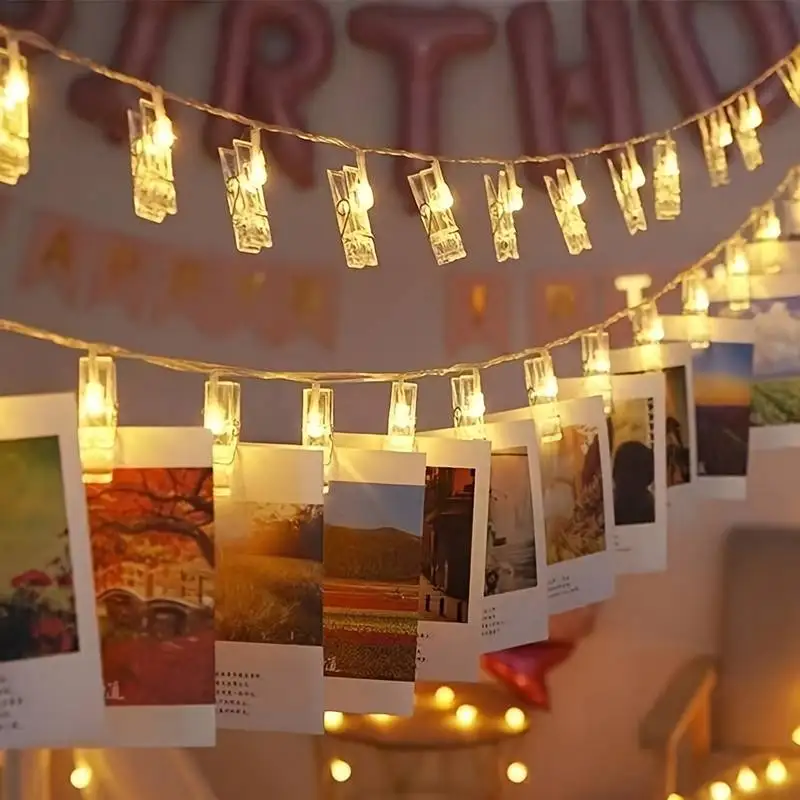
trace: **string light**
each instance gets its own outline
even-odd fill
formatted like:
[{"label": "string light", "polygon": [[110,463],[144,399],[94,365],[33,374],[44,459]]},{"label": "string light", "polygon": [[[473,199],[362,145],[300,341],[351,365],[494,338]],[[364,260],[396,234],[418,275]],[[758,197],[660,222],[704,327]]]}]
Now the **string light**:
[{"label": "string light", "polygon": [[683,314],[687,320],[688,341],[693,349],[704,349],[710,346],[710,325],[709,314],[710,300],[707,285],[707,272],[702,268],[697,268],[684,276],[682,282],[682,292]]},{"label": "string light", "polygon": [[235,139],[232,148],[219,148],[219,153],[236,247],[240,252],[258,254],[262,249],[272,247],[273,243],[264,193],[268,178],[266,158],[261,146],[261,131],[257,128],[251,128],[249,141]]},{"label": "string light", "polygon": [[746,169],[751,171],[756,169],[764,163],[760,143],[756,129],[763,123],[763,116],[755,95],[755,91],[751,89],[739,95],[727,108],[737,143],[741,152]]},{"label": "string light", "polygon": [[458,706],[455,713],[455,718],[457,726],[463,729],[470,729],[475,725],[478,715],[477,707],[467,704]]},{"label": "string light", "polygon": [[711,800],[730,800],[732,793],[730,786],[724,782],[719,781],[712,783],[709,787],[709,795]]},{"label": "string light", "polygon": [[552,413],[536,417],[536,426],[542,443],[556,442],[562,440],[562,430],[560,417],[557,412],[555,404],[558,399],[558,384],[550,354],[545,350],[524,362],[524,371],[528,400],[532,408],[540,404],[547,404],[548,408],[552,409]]},{"label": "string light", "polygon": [[744,311],[750,308],[750,264],[746,253],[743,239],[736,237],[725,244],[724,261],[729,310],[736,312]]},{"label": "string light", "polygon": [[435,159],[430,167],[408,176],[408,180],[427,236],[438,265],[444,265],[467,256],[462,239],[452,211],[454,200],[452,193],[444,178],[440,162]]},{"label": "string light", "polygon": [[231,485],[234,463],[240,436],[241,420],[241,385],[236,382],[219,380],[215,372],[205,384],[204,427],[210,431],[213,437],[212,456],[214,475],[214,496],[229,496],[231,492]]},{"label": "string light", "polygon": [[519,732],[525,729],[527,722],[527,717],[522,709],[515,707],[511,707],[505,712],[504,719],[506,726],[511,730]]},{"label": "string light", "polygon": [[72,771],[70,775],[70,783],[75,789],[84,790],[90,786],[93,776],[91,768],[87,765],[77,765]]},{"label": "string light", "polygon": [[527,767],[522,762],[513,762],[507,767],[506,776],[509,782],[516,784],[521,784],[527,779],[528,773]]},{"label": "string light", "polygon": [[371,720],[377,724],[382,726],[390,724],[394,721],[395,718],[392,715],[380,713],[375,713],[368,715]]},{"label": "string light", "polygon": [[744,766],[738,772],[736,779],[736,786],[741,792],[749,793],[758,789],[759,785],[758,777],[754,771],[748,767]]},{"label": "string light", "polygon": [[374,194],[367,174],[365,153],[359,149],[356,154],[356,166],[345,165],[339,170],[328,170],[328,177],[335,210],[338,228],[347,266],[353,269],[378,266],[377,253],[368,212],[374,207]]},{"label": "string light", "polygon": [[388,426],[388,435],[390,448],[397,450],[413,450],[416,424],[417,384],[401,381],[392,382]]},{"label": "string light", "polygon": [[675,219],[681,214],[680,172],[676,144],[671,135],[657,140],[653,148],[654,174],[654,208],[656,219],[661,221]]},{"label": "string light", "polygon": [[592,248],[585,222],[579,208],[587,199],[582,183],[577,177],[572,161],[567,160],[564,169],[557,169],[555,180],[547,174],[543,177],[555,214],[563,235],[568,251],[571,255],[577,255]]},{"label": "string light", "polygon": [[718,108],[707,115],[699,118],[698,123],[700,128],[705,159],[712,187],[718,187],[729,183],[729,173],[725,148],[733,142],[730,124],[723,109]]},{"label": "string light", "polygon": [[612,399],[611,366],[610,361],[609,336],[607,332],[603,330],[585,331],[581,336],[581,348],[583,373],[586,380],[591,394],[602,396],[606,415],[610,414],[613,408]]},{"label": "string light", "polygon": [[523,191],[517,181],[514,163],[506,163],[499,172],[496,185],[490,175],[485,175],[484,180],[492,234],[496,256],[498,262],[519,258],[516,226],[514,215],[523,208]]},{"label": "string light", "polygon": [[139,99],[138,111],[128,110],[128,122],[130,142],[134,208],[136,215],[151,222],[162,223],[167,216],[177,214],[177,202],[172,161],[172,149],[176,138],[171,121],[165,111],[163,94],[158,90],[153,90],[151,101],[144,98]]},{"label": "string light", "polygon": [[98,355],[96,348],[91,348],[86,356],[79,358],[78,426],[80,450],[84,483],[107,484],[112,480],[117,438],[118,412],[115,363],[110,356]]},{"label": "string light", "polygon": [[769,761],[765,773],[765,777],[768,783],[772,785],[783,785],[788,779],[788,773],[787,769],[781,760],[776,758]]},{"label": "string light", "polygon": [[340,730],[344,724],[344,715],[338,711],[325,711],[323,720],[324,730],[331,732]]},{"label": "string light", "polygon": [[459,435],[464,438],[477,439],[485,438],[484,426],[485,422],[485,400],[481,385],[480,374],[476,368],[468,372],[452,378],[451,383],[454,425]]},{"label": "string light", "polygon": [[18,39],[12,36],[7,36],[6,47],[0,50],[0,182],[9,185],[16,185],[20,177],[28,173],[30,166],[29,124],[29,104],[30,86],[26,58],[20,54]]},{"label": "string light", "polygon": [[348,781],[352,774],[352,769],[349,763],[340,759],[335,759],[330,762],[329,768],[332,779],[338,783],[343,783]]},{"label": "string light", "polygon": [[447,709],[451,707],[455,700],[455,693],[451,687],[447,686],[439,686],[434,695],[434,703],[437,708],[442,709]]}]

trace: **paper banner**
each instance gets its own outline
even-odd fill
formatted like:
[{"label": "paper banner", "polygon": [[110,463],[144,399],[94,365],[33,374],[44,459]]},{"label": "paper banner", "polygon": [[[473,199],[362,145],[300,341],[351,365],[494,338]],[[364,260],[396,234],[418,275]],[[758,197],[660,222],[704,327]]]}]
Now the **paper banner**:
[{"label": "paper banner", "polygon": [[541,345],[569,334],[578,329],[589,326],[600,321],[596,300],[602,279],[585,273],[566,271],[559,274],[534,274],[531,279],[528,308],[532,309],[529,315],[529,334],[531,343]]},{"label": "paper banner", "polygon": [[445,341],[448,353],[452,356],[468,346],[485,344],[494,355],[508,350],[510,317],[509,308],[509,286],[505,276],[480,274],[453,274],[447,276],[445,283]]},{"label": "paper banner", "polygon": [[[17,280],[21,289],[52,285],[66,305],[88,310],[105,305],[121,309],[135,322],[164,323],[181,317],[208,336],[223,336],[245,331],[274,346],[289,344],[296,339],[306,338],[330,350],[335,344],[338,321],[338,279],[333,275],[269,266],[263,260],[243,259],[225,262],[193,252],[166,247],[114,232],[96,230],[74,219],[44,213],[36,219],[25,258]],[[0,202],[0,221],[4,207]]]}]

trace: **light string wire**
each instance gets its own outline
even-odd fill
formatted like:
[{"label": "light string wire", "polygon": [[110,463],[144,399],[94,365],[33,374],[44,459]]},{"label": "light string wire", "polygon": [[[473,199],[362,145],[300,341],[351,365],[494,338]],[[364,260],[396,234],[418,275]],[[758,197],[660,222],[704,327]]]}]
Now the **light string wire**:
[{"label": "light string wire", "polygon": [[422,153],[395,148],[360,145],[345,139],[262,122],[212,105],[206,102],[173,93],[157,85],[113,69],[91,59],[55,45],[33,31],[0,25],[0,35],[13,38],[52,55],[62,61],[73,64],[112,80],[129,85],[147,94],[158,92],[166,100],[220,118],[239,123],[244,127],[260,129],[265,132],[290,136],[303,140],[366,154],[454,164],[492,165],[538,163],[580,159],[644,143],[673,134],[730,105],[741,95],[755,89],[778,73],[796,58],[800,58],[800,45],[796,46],[791,52],[767,69],[751,82],[729,95],[714,107],[698,112],[667,128],[635,137],[623,142],[612,142],[570,153],[551,154],[544,156],[521,155],[511,158],[484,156],[458,157]]},{"label": "light string wire", "polygon": [[[635,309],[627,308],[617,312],[600,323],[583,328],[543,345],[497,356],[482,362],[459,363],[448,366],[401,372],[286,372],[262,370],[226,364],[159,356],[127,349],[116,345],[89,341],[66,336],[11,320],[0,319],[0,330],[55,344],[61,347],[77,350],[89,350],[118,358],[138,361],[175,371],[208,374],[245,379],[276,380],[298,383],[344,384],[349,383],[379,383],[435,377],[443,377],[476,369],[482,370],[534,356],[542,351],[564,346],[580,339],[584,334],[606,329],[630,316]],[[731,236],[716,245],[691,266],[679,273],[658,291],[648,296],[643,302],[655,302],[669,292],[679,288],[684,277],[716,261],[729,242],[741,236],[775,200],[785,194],[797,179],[799,167],[793,166],[767,201],[752,208],[744,221]]]}]

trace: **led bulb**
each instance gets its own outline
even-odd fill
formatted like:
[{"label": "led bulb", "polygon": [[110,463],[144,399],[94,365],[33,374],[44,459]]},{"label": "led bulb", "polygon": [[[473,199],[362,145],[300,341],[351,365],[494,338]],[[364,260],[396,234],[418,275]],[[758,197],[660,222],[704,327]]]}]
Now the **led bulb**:
[{"label": "led bulb", "polygon": [[338,711],[325,711],[323,723],[326,731],[336,731],[342,729],[344,722],[344,715]]},{"label": "led bulb", "polygon": [[361,212],[365,212],[371,209],[374,205],[374,194],[371,185],[365,176],[357,181],[354,191],[354,198],[357,209]]},{"label": "led bulb", "polygon": [[417,384],[403,381],[394,381],[391,388],[390,406],[387,430],[390,445],[393,449],[408,450],[413,449],[416,425]]},{"label": "led bulb", "polygon": [[756,773],[750,768],[745,766],[740,769],[737,775],[736,782],[736,786],[741,792],[749,793],[758,789],[759,783]]},{"label": "led bulb", "polygon": [[265,186],[268,180],[268,175],[265,156],[262,150],[253,148],[247,172],[247,177],[252,187],[261,187]]},{"label": "led bulb", "polygon": [[793,743],[797,746],[800,746],[800,725],[793,730],[791,738]]},{"label": "led bulb", "polygon": [[455,700],[455,692],[448,686],[440,686],[436,691],[434,695],[434,703],[438,709],[447,709],[451,707]]},{"label": "led bulb", "polygon": [[644,171],[638,161],[635,161],[631,166],[631,183],[634,188],[638,189],[643,187],[646,182]]},{"label": "led bulb", "polygon": [[731,125],[726,121],[720,121],[718,127],[717,142],[720,147],[724,148],[730,146],[733,142],[733,137]]},{"label": "led bulb", "polygon": [[375,713],[368,715],[371,720],[377,724],[384,726],[389,724],[393,722],[395,718],[392,715],[380,713]]},{"label": "led bulb", "polygon": [[73,769],[70,775],[70,782],[73,787],[79,790],[82,790],[88,788],[92,780],[92,771],[87,765],[80,765]]},{"label": "led bulb", "polygon": [[464,704],[459,706],[456,710],[455,717],[457,726],[463,729],[468,729],[474,726],[476,722],[478,714],[476,707],[468,704]]},{"label": "led bulb", "polygon": [[729,800],[732,795],[731,787],[726,783],[720,781],[712,783],[709,787],[709,792],[710,800]]},{"label": "led bulb", "polygon": [[780,759],[772,759],[768,764],[765,773],[765,775],[767,782],[773,785],[780,785],[786,782],[788,778],[788,770]]},{"label": "led bulb", "polygon": [[335,759],[330,762],[329,768],[331,776],[334,781],[338,783],[343,783],[349,780],[352,774],[351,766],[345,761],[340,759]]},{"label": "led bulb", "polygon": [[512,707],[505,712],[504,719],[506,725],[510,730],[517,731],[522,731],[525,727],[527,723],[527,719],[525,713],[520,708]]},{"label": "led bulb", "polygon": [[30,87],[27,74],[17,67],[12,67],[8,72],[6,76],[3,88],[3,94],[4,104],[6,108],[12,108],[27,101],[30,94]]},{"label": "led bulb", "polygon": [[528,773],[527,767],[522,762],[513,762],[507,767],[506,776],[509,782],[516,784],[521,784],[527,779]]},{"label": "led bulb", "polygon": [[152,141],[154,146],[160,150],[169,150],[173,145],[176,139],[171,120],[165,115],[158,115],[154,121],[152,131]]},{"label": "led bulb", "polygon": [[96,381],[90,381],[84,386],[83,405],[85,416],[90,419],[95,419],[103,415],[106,409],[106,397],[104,387]]},{"label": "led bulb", "polygon": [[451,191],[446,183],[442,183],[435,188],[430,197],[430,207],[432,211],[440,213],[452,209],[454,203],[454,199]]}]

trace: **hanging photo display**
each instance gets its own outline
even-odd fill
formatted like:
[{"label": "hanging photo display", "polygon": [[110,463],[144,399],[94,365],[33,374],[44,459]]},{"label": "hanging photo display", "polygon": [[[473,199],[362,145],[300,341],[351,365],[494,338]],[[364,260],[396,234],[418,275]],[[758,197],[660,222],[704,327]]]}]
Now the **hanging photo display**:
[{"label": "hanging photo display", "polygon": [[117,459],[110,482],[86,485],[97,609],[100,628],[108,733],[102,741],[82,743],[115,747],[198,747],[215,745],[215,641],[214,622],[215,568],[214,516],[211,433],[203,428],[121,428],[118,432]]},{"label": "hanging photo display", "polygon": [[689,491],[696,485],[698,470],[696,421],[694,410],[695,401],[694,396],[692,350],[688,343],[654,344],[615,350],[610,351],[612,371],[616,374],[645,375],[655,370],[661,371],[664,377],[665,405],[666,474],[667,487],[671,493]]},{"label": "hanging photo display", "polygon": [[[726,499],[743,499],[746,495],[746,479],[748,467],[755,326],[752,320],[709,318],[707,322],[707,346],[693,350],[692,369],[697,439],[698,489],[708,496]],[[688,334],[688,322],[685,316],[664,316],[663,321],[666,339],[686,341]]]},{"label": "hanging photo display", "polygon": [[[614,524],[610,535],[616,574],[664,571],[667,565],[667,474],[665,400],[665,377],[662,371],[643,375],[616,375],[611,378],[611,407],[607,417],[614,500]],[[558,382],[559,398],[586,397],[592,393],[591,383],[585,379],[565,379]]]},{"label": "hanging photo display", "polygon": [[[535,435],[541,495],[545,552],[544,572],[547,576],[547,601],[549,615],[558,614],[607,599],[614,593],[614,563],[608,536],[613,528],[613,493],[607,427],[602,401],[598,396],[489,415],[488,419],[498,423],[513,420],[529,420],[528,426],[539,432]],[[554,414],[558,415],[560,436],[543,437],[539,434],[552,419]]]},{"label": "hanging photo display", "polygon": [[778,449],[800,445],[800,322],[800,275],[795,272],[752,276],[750,280],[750,299],[749,308],[731,311],[724,286],[711,284],[712,311],[715,315],[737,319],[752,319],[754,326],[754,346],[750,425],[750,447],[757,450]]},{"label": "hanging photo display", "polygon": [[[491,449],[488,441],[476,440],[469,441],[421,435],[414,440],[414,449],[426,456],[426,477],[422,543],[416,679],[423,681],[475,682],[480,679],[481,632]],[[367,449],[391,449],[392,439],[385,436],[336,433],[333,438],[336,446]]]},{"label": "hanging photo display", "polygon": [[217,568],[215,610],[216,648],[216,706],[218,727],[243,730],[274,730],[316,734],[323,732],[323,455],[321,450],[266,444],[239,444],[232,497],[215,499]]},{"label": "hanging photo display", "polygon": [[105,734],[105,716],[86,509],[76,427],[77,405],[73,394],[0,397],[0,468],[3,474],[3,512],[0,518],[0,748],[65,747],[81,739],[101,741]]},{"label": "hanging photo display", "polygon": [[330,463],[326,468],[327,492],[324,499],[323,565],[324,571],[323,608],[324,688],[324,708],[345,712],[409,715],[413,709],[419,610],[420,574],[426,477],[425,454],[356,449],[334,446]]}]

